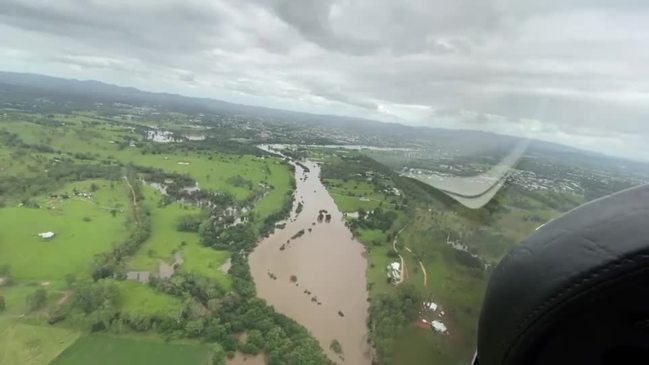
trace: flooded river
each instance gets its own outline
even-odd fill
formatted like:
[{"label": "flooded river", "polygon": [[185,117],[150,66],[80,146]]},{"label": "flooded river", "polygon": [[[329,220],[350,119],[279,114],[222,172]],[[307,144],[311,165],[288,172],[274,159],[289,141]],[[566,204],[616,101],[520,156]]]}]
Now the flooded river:
[{"label": "flooded river", "polygon": [[[320,168],[314,162],[305,162],[304,167],[296,165],[296,178],[297,186],[293,211],[285,227],[259,243],[249,259],[251,270],[259,296],[275,307],[277,311],[287,315],[306,327],[318,340],[330,359],[338,363],[361,365],[371,363],[366,324],[368,306],[365,274],[367,263],[363,255],[364,249],[360,243],[354,240],[333,200],[319,179]],[[344,359],[333,352],[329,347],[335,338],[342,345]],[[298,203],[302,203],[302,211],[296,215]]]}]

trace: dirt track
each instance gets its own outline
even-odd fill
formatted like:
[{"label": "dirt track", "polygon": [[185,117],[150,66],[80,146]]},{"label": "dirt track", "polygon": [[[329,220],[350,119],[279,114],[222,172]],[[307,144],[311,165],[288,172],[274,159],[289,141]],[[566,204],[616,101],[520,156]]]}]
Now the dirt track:
[{"label": "dirt track", "polygon": [[136,195],[134,190],[130,182],[127,177],[128,176],[123,176],[124,179],[131,193],[132,199],[134,217],[138,226],[141,224],[139,212],[139,206],[138,204]]}]

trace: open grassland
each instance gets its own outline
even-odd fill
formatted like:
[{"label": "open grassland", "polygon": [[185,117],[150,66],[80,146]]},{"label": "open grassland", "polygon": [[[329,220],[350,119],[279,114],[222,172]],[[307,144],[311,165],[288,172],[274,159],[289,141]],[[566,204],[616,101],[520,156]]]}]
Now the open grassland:
[{"label": "open grassland", "polygon": [[60,123],[41,123],[37,124],[32,121],[42,118],[31,114],[15,120],[5,120],[1,129],[17,134],[25,143],[46,145],[55,149],[75,153],[83,153],[87,152],[98,153],[105,153],[118,151],[118,146],[110,141],[126,138],[136,140],[141,138],[137,133],[124,126],[118,126],[102,122],[100,124],[86,125],[83,123],[94,120],[89,118],[79,118],[72,116],[59,116],[54,119]]},{"label": "open grassland", "polygon": [[120,301],[119,306],[121,311],[125,313],[143,318],[151,316],[173,316],[179,312],[182,304],[180,299],[164,293],[159,292],[148,285],[133,281],[114,281],[118,288],[120,293]]},{"label": "open grassland", "polygon": [[141,365],[176,365],[180,364],[187,365],[208,365],[212,354],[210,347],[203,345],[175,344],[128,338],[119,338],[107,336],[92,335],[92,336],[83,337],[67,349],[50,364],[55,365],[114,365],[118,364]]},{"label": "open grassland", "polygon": [[340,211],[345,212],[355,212],[361,209],[368,211],[375,209],[382,204],[388,207],[392,205],[390,196],[380,192],[376,192],[374,186],[365,181],[352,179],[345,181],[338,179],[329,179],[326,183],[327,188],[334,199]]},{"label": "open grassland", "polygon": [[186,260],[179,270],[194,273],[216,280],[221,288],[226,291],[230,290],[232,286],[232,281],[229,275],[221,271],[220,268],[230,256],[230,252],[203,246],[199,244],[185,246],[181,251]]},{"label": "open grassland", "polygon": [[[186,174],[199,183],[201,189],[229,192],[234,195],[237,199],[242,200],[248,197],[255,191],[261,191],[259,184],[264,181],[265,167],[265,161],[253,156],[234,156],[215,153],[211,156],[191,153],[167,154],[148,154],[144,155],[131,148],[115,155],[118,159],[130,162],[137,165],[159,168],[165,171]],[[246,180],[241,186],[234,186],[229,179],[239,176]]]},{"label": "open grassland", "polygon": [[453,334],[442,336],[435,332],[429,329],[425,329],[412,325],[408,325],[397,337],[395,358],[394,364],[440,364],[457,365],[470,364],[473,353],[455,345],[456,338]]},{"label": "open grassland", "polygon": [[59,157],[58,155],[47,153],[36,153],[38,152],[29,153],[19,152],[6,149],[0,147],[0,177],[7,177],[26,176],[35,173],[42,173],[47,166],[51,165],[55,158]]},{"label": "open grassland", "polygon": [[[0,208],[0,265],[9,265],[12,277],[17,280],[61,280],[68,274],[84,274],[88,272],[89,265],[95,254],[108,250],[114,242],[118,242],[125,237],[125,220],[129,212],[126,192],[122,183],[96,180],[79,182],[68,185],[58,193],[69,192],[72,196],[72,190],[89,191],[90,185],[95,184],[98,188],[91,198],[72,197],[68,199],[53,199],[43,196],[32,199],[41,207],[33,208],[13,206]],[[57,235],[48,240],[38,237],[38,233],[52,231]]]},{"label": "open grassland", "polygon": [[132,270],[157,272],[161,260],[171,264],[175,263],[174,253],[178,252],[184,260],[180,270],[196,273],[216,280],[224,290],[229,290],[231,286],[231,281],[228,275],[220,271],[219,267],[229,258],[230,252],[217,250],[201,245],[199,234],[192,232],[181,232],[177,230],[177,219],[185,215],[195,215],[201,212],[197,207],[175,203],[161,207],[157,207],[157,202],[162,198],[161,194],[151,187],[144,187],[145,204],[150,207],[154,207],[151,211],[151,235],[141,246],[129,262],[129,266]]},{"label": "open grassland", "polygon": [[79,333],[72,330],[60,328],[44,326],[38,326],[18,323],[10,319],[0,317],[0,364],[15,365],[47,365],[70,345],[79,337]]},{"label": "open grassland", "polygon": [[266,171],[268,178],[263,182],[271,188],[260,201],[256,205],[253,210],[257,214],[261,217],[266,217],[276,212],[283,206],[285,197],[290,190],[290,183],[292,178],[292,174],[287,165],[278,163],[277,159],[271,158],[265,159],[268,170],[264,169]]}]

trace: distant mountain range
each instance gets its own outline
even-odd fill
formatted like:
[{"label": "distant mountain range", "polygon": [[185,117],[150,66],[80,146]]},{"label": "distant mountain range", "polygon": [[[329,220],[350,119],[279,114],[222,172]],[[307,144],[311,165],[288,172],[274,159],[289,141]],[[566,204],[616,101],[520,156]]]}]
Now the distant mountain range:
[{"label": "distant mountain range", "polygon": [[[214,99],[190,97],[175,94],[146,92],[135,88],[118,86],[92,80],[74,80],[33,74],[5,72],[0,71],[0,104],[11,102],[26,102],[35,98],[41,98],[73,107],[97,103],[122,103],[134,105],[151,106],[164,110],[181,112],[194,115],[200,113],[205,113],[248,117],[268,123],[291,125],[302,128],[306,127],[326,133],[334,131],[338,133],[362,136],[368,140],[386,144],[395,143],[402,145],[428,146],[432,149],[456,149],[464,151],[468,154],[475,154],[487,151],[508,151],[519,142],[521,138],[480,131],[417,127],[360,118],[306,113],[231,103]],[[533,141],[528,150],[559,155],[570,155],[571,159],[588,163],[594,160],[608,164],[624,164],[625,166],[649,171],[649,164],[617,158],[593,152],[575,149],[571,147],[543,141]]]}]

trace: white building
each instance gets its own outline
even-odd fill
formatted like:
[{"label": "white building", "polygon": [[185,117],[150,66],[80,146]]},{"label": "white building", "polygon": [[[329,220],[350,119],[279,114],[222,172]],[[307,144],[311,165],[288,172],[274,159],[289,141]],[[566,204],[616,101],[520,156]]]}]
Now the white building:
[{"label": "white building", "polygon": [[37,235],[41,238],[46,239],[50,239],[54,237],[55,235],[55,233],[50,231],[46,232],[40,233]]},{"label": "white building", "polygon": [[436,331],[440,333],[444,333],[447,332],[447,328],[444,323],[440,322],[442,321],[433,320],[431,323],[432,328]]},{"label": "white building", "polygon": [[437,310],[438,306],[436,303],[432,302],[425,302],[423,303],[426,308],[434,312],[435,311]]},{"label": "white building", "polygon": [[387,274],[389,278],[393,281],[399,281],[401,277],[401,273],[400,264],[399,262],[392,262],[387,266],[388,274]]}]

